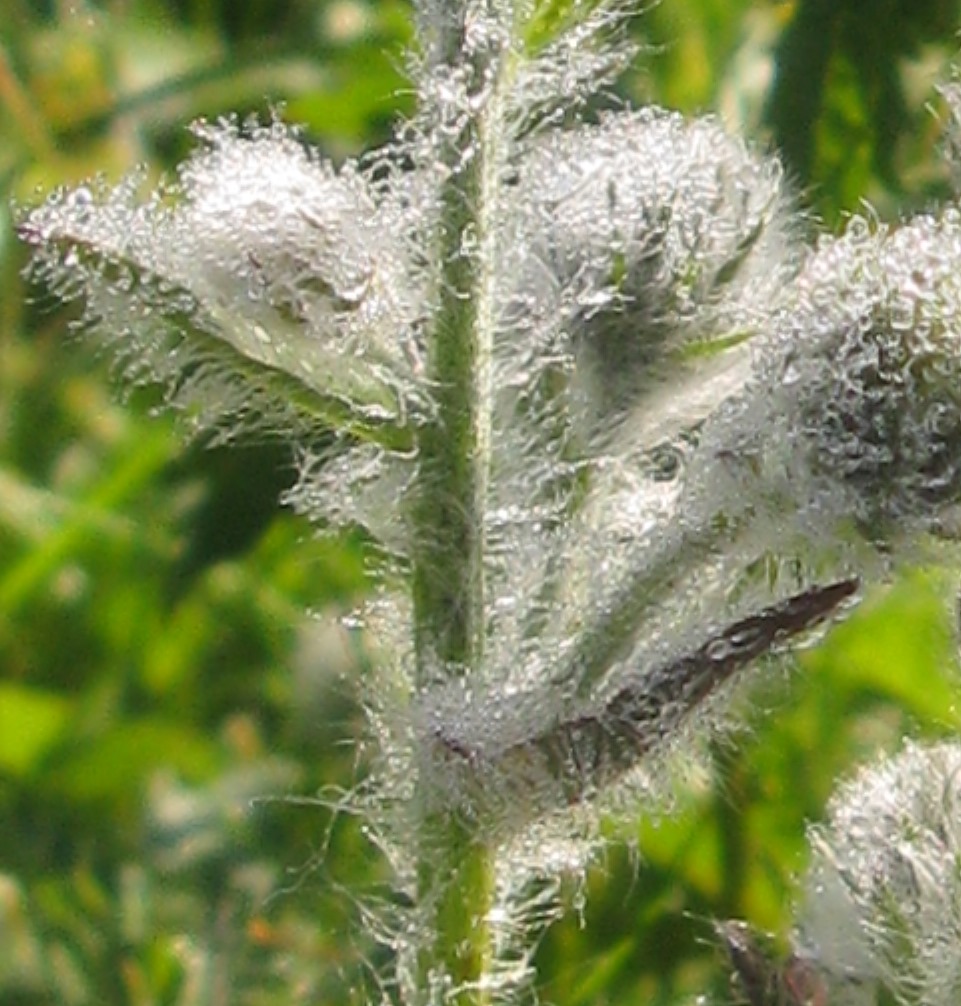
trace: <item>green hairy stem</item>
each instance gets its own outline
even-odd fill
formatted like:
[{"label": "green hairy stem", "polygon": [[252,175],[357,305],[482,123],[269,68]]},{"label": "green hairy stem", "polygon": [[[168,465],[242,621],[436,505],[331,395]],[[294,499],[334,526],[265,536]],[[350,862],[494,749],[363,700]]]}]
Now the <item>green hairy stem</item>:
[{"label": "green hairy stem", "polygon": [[[451,72],[463,74],[467,116],[455,134],[441,143],[442,179],[436,243],[436,307],[427,332],[429,377],[435,390],[436,415],[421,430],[415,509],[415,552],[412,584],[418,676],[421,687],[446,676],[480,675],[485,627],[485,508],[491,461],[492,390],[491,373],[496,314],[494,275],[499,207],[500,170],[506,139],[503,92],[509,87],[508,54],[497,47],[468,51],[466,4],[464,19],[448,30],[440,51]],[[418,870],[419,898],[433,915],[426,928],[431,937],[417,958],[421,988],[430,988],[438,976],[450,985],[453,1006],[480,1006],[489,1001],[488,975],[492,955],[489,916],[494,890],[494,852],[462,820],[442,808],[425,813],[421,826],[422,849]],[[447,109],[440,105],[437,116],[459,115],[465,109]],[[419,802],[430,807],[433,795],[424,791]]]}]

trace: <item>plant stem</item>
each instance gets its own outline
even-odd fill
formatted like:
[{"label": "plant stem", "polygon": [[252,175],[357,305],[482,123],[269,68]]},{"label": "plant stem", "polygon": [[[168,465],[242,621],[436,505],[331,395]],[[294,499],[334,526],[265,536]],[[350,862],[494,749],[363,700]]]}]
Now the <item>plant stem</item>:
[{"label": "plant stem", "polygon": [[[470,10],[465,2],[456,31],[448,20],[438,49],[443,66],[438,69],[453,81],[453,97],[427,98],[427,109],[443,138],[433,155],[441,165],[440,213],[434,250],[437,276],[432,324],[427,334],[429,375],[437,412],[420,432],[418,481],[414,513],[416,540],[413,570],[413,595],[418,686],[422,689],[452,677],[480,676],[485,622],[484,559],[485,507],[489,473],[492,400],[491,371],[496,318],[494,262],[501,165],[506,134],[504,103],[509,49],[498,42],[496,16]],[[455,1006],[483,1006],[490,1001],[492,934],[489,919],[494,893],[493,852],[476,828],[446,806],[438,808],[430,769],[421,778],[418,895],[425,926],[417,961],[419,994],[429,1003],[439,998]],[[467,26],[472,15],[493,32],[478,44],[477,25]],[[442,752],[430,750],[427,757],[443,758]]]},{"label": "plant stem", "polygon": [[419,994],[426,1005],[442,1000],[445,1006],[486,1006],[490,1001],[490,977],[493,952],[489,915],[494,893],[493,850],[477,840],[474,825],[444,810],[425,816],[422,822],[419,888],[420,910],[431,915],[425,921],[430,940],[422,943],[417,964]]},{"label": "plant stem", "polygon": [[[492,239],[491,217],[496,199],[496,169],[488,163],[492,154],[491,133],[496,131],[496,102],[488,98],[483,109],[466,121],[441,149],[446,177],[441,190],[439,232],[435,249],[438,263],[437,303],[428,337],[430,377],[434,392],[436,415],[422,430],[418,447],[420,462],[415,520],[417,535],[413,580],[413,592],[419,683],[469,673],[481,658],[484,615],[483,543],[485,495],[488,475],[491,410],[490,372],[493,343],[491,269],[487,257]],[[474,67],[472,76],[482,82],[490,67]]]}]

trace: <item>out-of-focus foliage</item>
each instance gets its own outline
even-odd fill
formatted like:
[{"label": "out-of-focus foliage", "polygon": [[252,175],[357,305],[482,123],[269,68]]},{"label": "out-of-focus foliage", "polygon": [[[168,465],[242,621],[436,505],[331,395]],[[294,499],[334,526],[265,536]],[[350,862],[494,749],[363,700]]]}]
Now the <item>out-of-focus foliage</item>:
[{"label": "out-of-focus foliage", "polygon": [[[274,503],[292,477],[283,447],[269,442],[183,450],[168,421],[153,418],[149,393],[118,404],[102,363],[64,336],[70,317],[20,280],[21,254],[4,219],[0,232],[0,1002],[6,1004],[336,1004],[376,999],[377,934],[363,932],[363,898],[377,898],[383,866],[353,821],[337,811],[336,786],[362,785],[363,765],[353,744],[361,725],[348,682],[363,671],[363,650],[336,621],[371,584],[370,558],[361,540],[320,540]],[[650,820],[638,809],[637,852],[615,853],[592,874],[582,927],[576,911],[540,947],[543,998],[562,1006],[630,1002],[674,1005],[701,991],[725,996],[726,968],[712,942],[712,918],[742,917],[766,929],[783,926],[803,860],[803,823],[820,815],[835,778],[868,754],[895,747],[903,733],[936,735],[957,732],[950,581],[915,573],[872,598],[786,681],[781,673],[755,690],[740,743],[715,752],[715,775],[682,780],[674,818]],[[334,157],[376,143],[407,102],[402,71],[408,12],[401,0],[71,0],[5,0],[0,15],[0,204],[101,170],[113,178],[137,161],[168,169],[187,149],[186,123],[199,116],[282,113]],[[729,123],[778,144],[812,209],[831,221],[866,196],[883,216],[923,203],[945,183],[935,155],[937,124],[927,105],[956,48],[958,4],[885,1],[664,0],[636,21],[651,46],[626,91],[692,112],[717,107]]]}]

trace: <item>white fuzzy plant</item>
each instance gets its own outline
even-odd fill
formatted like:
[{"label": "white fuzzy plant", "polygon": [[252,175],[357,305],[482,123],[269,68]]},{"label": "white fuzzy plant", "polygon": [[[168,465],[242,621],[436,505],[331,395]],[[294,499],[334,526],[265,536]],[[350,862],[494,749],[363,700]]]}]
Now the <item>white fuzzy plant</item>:
[{"label": "white fuzzy plant", "polygon": [[60,298],[84,301],[83,329],[110,345],[127,380],[158,382],[196,430],[270,429],[294,445],[302,476],[289,501],[322,526],[362,525],[381,548],[391,574],[364,617],[377,654],[361,686],[379,752],[358,803],[392,862],[404,905],[381,931],[395,952],[394,992],[405,1004],[476,1006],[521,995],[539,922],[550,917],[551,877],[583,863],[595,840],[598,812],[649,792],[656,766],[698,731],[718,726],[718,700],[756,659],[785,648],[843,610],[902,540],[942,528],[961,497],[961,219],[955,207],[890,228],[861,218],[809,248],[778,164],[727,133],[717,121],[595,103],[634,56],[623,27],[640,5],[628,0],[417,0],[417,48],[409,63],[418,109],[389,146],[335,169],[284,124],[198,124],[198,149],[170,182],[147,194],[144,175],[60,192],[20,219],[19,234],[35,248],[34,270]]}]

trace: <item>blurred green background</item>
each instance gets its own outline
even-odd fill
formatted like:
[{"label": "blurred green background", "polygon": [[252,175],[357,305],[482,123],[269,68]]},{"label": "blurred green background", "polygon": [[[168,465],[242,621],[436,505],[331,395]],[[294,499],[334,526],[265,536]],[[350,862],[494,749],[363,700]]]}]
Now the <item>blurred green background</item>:
[{"label": "blurred green background", "polygon": [[[402,73],[410,10],[396,0],[3,0],[0,23],[0,1006],[259,1006],[377,1002],[382,952],[364,930],[363,900],[385,898],[387,873],[356,821],[336,810],[336,790],[361,776],[353,743],[362,725],[348,682],[360,668],[337,620],[370,588],[362,542],[321,538],[275,503],[293,477],[289,455],[278,444],[188,445],[148,390],[121,399],[107,363],[67,335],[71,312],[22,279],[25,256],[12,234],[9,205],[99,171],[114,179],[138,161],[166,171],[191,147],[185,126],[196,117],[281,111],[335,160],[383,140],[412,99]],[[685,784],[672,818],[639,816],[616,830],[637,840],[631,852],[616,844],[591,874],[585,909],[572,889],[571,911],[538,948],[541,998],[558,1006],[691,1003],[698,992],[727,997],[727,968],[712,942],[711,919],[737,917],[782,933],[804,858],[804,822],[818,819],[837,776],[910,735],[957,733],[956,639],[952,616],[959,577],[920,566],[878,592],[789,675],[780,669],[754,690],[745,728]],[[718,110],[728,124],[780,148],[810,212],[833,227],[866,199],[882,218],[924,206],[946,191],[932,85],[950,72],[961,11],[947,0],[663,0],[634,25],[648,45],[624,93],[694,112]]]}]

